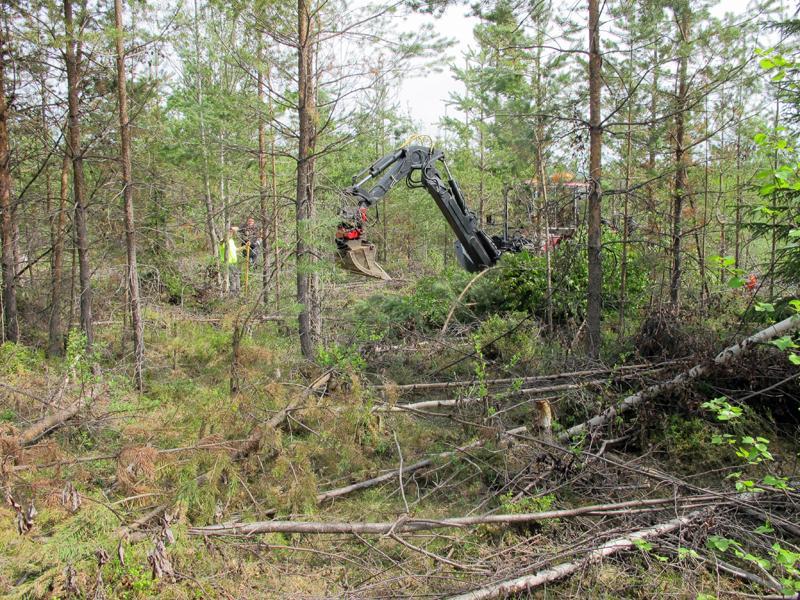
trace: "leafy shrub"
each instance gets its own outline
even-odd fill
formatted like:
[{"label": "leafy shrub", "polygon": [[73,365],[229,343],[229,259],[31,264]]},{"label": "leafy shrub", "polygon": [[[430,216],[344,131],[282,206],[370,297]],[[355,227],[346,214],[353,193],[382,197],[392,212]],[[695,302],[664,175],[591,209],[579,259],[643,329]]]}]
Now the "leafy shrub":
[{"label": "leafy shrub", "polygon": [[[500,268],[475,286],[470,299],[479,315],[497,312],[521,312],[534,314],[541,318],[545,317],[547,302],[547,256],[522,252],[517,254],[506,254],[501,261]],[[552,291],[553,316],[557,323],[582,319],[585,313],[588,278],[587,253],[585,244],[576,240],[568,240],[561,243],[551,255]],[[619,291],[621,287],[621,246],[618,234],[608,231],[603,235],[603,293],[605,310],[616,310],[619,306]],[[634,308],[642,302],[647,285],[647,271],[639,253],[630,246],[627,253],[626,299],[627,308]]]},{"label": "leafy shrub", "polygon": [[541,351],[538,328],[535,322],[526,319],[527,315],[520,312],[514,312],[504,317],[496,314],[490,316],[482,322],[480,326],[473,336],[476,345],[481,348],[485,358],[492,360],[500,360],[510,366],[534,360]]},{"label": "leafy shrub", "polygon": [[366,362],[359,353],[357,347],[352,345],[346,346],[333,342],[326,347],[321,347],[317,348],[317,361],[323,368],[334,368],[339,371],[359,371],[366,368]]},{"label": "leafy shrub", "polygon": [[41,354],[38,357],[35,351],[21,344],[17,344],[10,342],[5,342],[0,347],[0,374],[7,375],[22,375],[36,369],[42,358]]},{"label": "leafy shrub", "polygon": [[450,272],[438,277],[427,277],[419,280],[413,293],[404,295],[375,295],[355,306],[355,311],[363,320],[363,330],[375,336],[379,330],[385,335],[399,334],[404,331],[432,331],[442,326],[451,307],[467,281],[466,274]]}]

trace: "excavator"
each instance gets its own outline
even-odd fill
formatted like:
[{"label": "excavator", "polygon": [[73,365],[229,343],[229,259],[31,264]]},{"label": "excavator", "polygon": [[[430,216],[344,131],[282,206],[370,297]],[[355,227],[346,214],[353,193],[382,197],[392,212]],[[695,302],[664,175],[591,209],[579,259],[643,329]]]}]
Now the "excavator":
[{"label": "excavator", "polygon": [[[375,245],[366,240],[364,231],[367,220],[367,209],[387,195],[392,188],[404,180],[409,188],[424,188],[431,196],[456,236],[455,253],[460,266],[470,272],[478,272],[495,265],[503,253],[533,249],[533,243],[524,237],[490,236],[480,228],[476,215],[467,207],[459,185],[450,172],[443,151],[420,145],[408,145],[384,156],[352,177],[352,185],[343,190],[343,194],[355,204],[342,210],[342,220],[336,231],[336,242],[339,264],[347,270],[370,277],[386,280],[392,279],[375,260]],[[436,165],[441,164],[446,180]],[[419,171],[419,179],[413,178]]]}]

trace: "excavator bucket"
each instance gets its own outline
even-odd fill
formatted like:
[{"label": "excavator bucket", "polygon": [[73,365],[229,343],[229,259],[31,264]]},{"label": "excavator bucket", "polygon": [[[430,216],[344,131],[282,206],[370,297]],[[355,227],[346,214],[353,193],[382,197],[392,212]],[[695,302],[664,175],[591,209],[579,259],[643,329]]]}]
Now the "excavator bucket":
[{"label": "excavator bucket", "polygon": [[344,242],[345,247],[340,247],[338,254],[339,258],[338,262],[344,268],[353,272],[366,276],[384,280],[391,280],[391,278],[375,260],[376,249],[375,245],[360,239],[348,240]]}]

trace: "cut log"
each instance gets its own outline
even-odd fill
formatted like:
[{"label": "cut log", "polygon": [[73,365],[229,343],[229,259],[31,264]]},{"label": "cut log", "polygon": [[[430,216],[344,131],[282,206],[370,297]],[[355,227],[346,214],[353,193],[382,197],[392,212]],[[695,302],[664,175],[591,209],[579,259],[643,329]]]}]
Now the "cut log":
[{"label": "cut log", "polygon": [[701,509],[682,516],[635,532],[627,536],[614,539],[595,548],[578,560],[561,564],[551,568],[526,576],[489,585],[461,595],[453,596],[448,600],[482,600],[507,597],[536,588],[545,584],[560,580],[577,572],[589,565],[621,551],[633,548],[638,540],[646,540],[659,537],[675,531],[701,520],[710,513],[710,509]]},{"label": "cut log", "polygon": [[576,425],[563,432],[559,436],[559,441],[567,441],[572,437],[601,426],[613,420],[616,416],[626,412],[644,402],[696,379],[708,373],[713,367],[730,363],[734,358],[741,355],[745,350],[754,345],[760,344],[793,331],[800,327],[800,317],[792,316],[757,333],[723,350],[712,360],[694,367],[665,382],[648,387],[635,394],[627,397],[617,404],[608,408],[601,413],[582,423]]},{"label": "cut log", "polygon": [[403,519],[393,522],[310,522],[273,520],[247,523],[224,524],[190,528],[188,532],[192,535],[209,536],[249,536],[267,533],[352,534],[377,534],[396,533],[448,528],[463,528],[486,524],[504,524],[527,523],[553,519],[580,516],[601,516],[608,512],[652,506],[665,506],[673,511],[676,504],[696,504],[700,502],[719,502],[718,498],[706,495],[702,496],[660,498],[586,506],[577,508],[530,513],[489,515],[438,519]]},{"label": "cut log", "polygon": [[89,396],[83,396],[68,407],[50,414],[44,417],[23,431],[17,436],[17,440],[20,446],[29,446],[50,432],[60,427],[66,422],[75,417],[90,401]]},{"label": "cut log", "polygon": [[[464,406],[483,403],[486,399],[478,397],[468,397],[458,399],[430,400],[413,403],[397,404],[380,404],[372,408],[372,412],[403,412],[425,410],[435,408],[453,408],[459,406]],[[538,400],[557,400],[560,396],[548,396]],[[536,395],[531,393],[527,395]]]},{"label": "cut log", "polygon": [[[509,385],[519,382],[525,385],[554,380],[596,376],[607,374],[611,375],[624,372],[648,370],[670,366],[684,361],[674,360],[655,364],[645,363],[611,368],[584,370],[536,376],[488,379],[480,383],[491,386],[500,385]],[[447,389],[475,385],[480,382],[474,380],[466,380],[396,385],[390,384],[371,386],[376,390],[389,390],[405,392]]]},{"label": "cut log", "polygon": [[[432,408],[451,408],[459,406],[484,402],[484,398],[469,397],[465,398],[434,400],[428,400],[414,403],[398,404],[381,404],[374,407],[372,412],[397,412],[421,410]],[[608,379],[594,379],[576,383],[567,383],[545,386],[525,388],[508,392],[508,397],[531,396],[543,394],[562,393],[587,387],[608,384]],[[624,376],[617,378],[619,382],[644,374],[642,372]],[[648,375],[662,370],[662,369],[647,370]]]}]

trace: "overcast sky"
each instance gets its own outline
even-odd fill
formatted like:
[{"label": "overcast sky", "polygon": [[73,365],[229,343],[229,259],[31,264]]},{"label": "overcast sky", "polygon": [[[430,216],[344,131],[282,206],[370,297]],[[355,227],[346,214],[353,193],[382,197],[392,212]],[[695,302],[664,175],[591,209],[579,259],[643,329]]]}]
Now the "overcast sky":
[{"label": "overcast sky", "polygon": [[[449,68],[444,67],[442,72],[421,72],[418,76],[406,78],[400,88],[397,95],[403,113],[408,114],[419,127],[418,133],[435,136],[439,133],[438,122],[445,114],[454,115],[454,107],[446,105],[451,92],[463,92],[463,86],[451,76]],[[451,4],[442,17],[436,18],[430,15],[416,14],[405,20],[405,27],[411,31],[423,23],[430,23],[439,34],[456,40],[456,44],[447,52],[449,59],[457,64],[463,61],[462,56],[469,46],[474,44],[472,31],[477,22],[477,18],[466,16],[469,11],[468,6]],[[743,14],[747,9],[748,0],[722,0],[712,12],[719,17],[728,12]],[[582,0],[575,6],[584,4]]]}]

